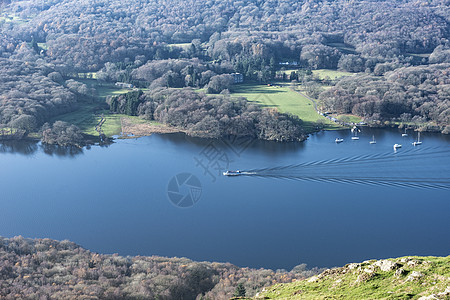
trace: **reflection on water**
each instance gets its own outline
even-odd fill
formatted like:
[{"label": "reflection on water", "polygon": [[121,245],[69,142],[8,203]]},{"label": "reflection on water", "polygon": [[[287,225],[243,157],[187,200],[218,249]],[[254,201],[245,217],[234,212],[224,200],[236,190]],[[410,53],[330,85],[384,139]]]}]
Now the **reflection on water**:
[{"label": "reflection on water", "polygon": [[69,157],[74,157],[83,154],[83,149],[81,148],[71,146],[67,147],[63,147],[58,145],[52,145],[42,144],[41,142],[25,140],[21,140],[19,141],[6,141],[0,142],[0,153],[6,153],[26,155],[33,155],[40,151],[48,155],[52,156]]},{"label": "reflection on water", "polygon": [[244,138],[236,140],[232,138],[210,139],[205,139],[193,137],[180,133],[174,133],[172,134],[167,134],[161,137],[165,140],[164,141],[174,146],[185,147],[187,143],[193,145],[199,148],[204,148],[211,144],[227,148],[235,152],[243,152],[236,149],[252,152],[253,151],[261,151],[267,154],[277,156],[299,151],[305,147],[305,143],[301,142],[295,142],[281,143],[274,141],[268,141]]},{"label": "reflection on water", "polygon": [[56,145],[49,145],[43,144],[45,145],[39,145],[43,148],[42,149],[45,154],[53,156],[53,155],[57,156],[66,157],[75,157],[75,156],[83,154],[83,149],[81,148],[71,146],[67,147],[64,147]]},{"label": "reflection on water", "polygon": [[[75,157],[84,154],[84,150],[89,150],[93,147],[89,145],[83,148],[79,148],[74,146],[70,146],[62,147],[64,146],[43,144],[41,142],[28,140],[11,140],[9,141],[0,141],[0,153],[6,153],[26,155],[33,155],[41,151],[46,154],[51,156],[66,157]],[[111,144],[94,145],[94,147],[108,148]]]},{"label": "reflection on water", "polygon": [[31,155],[35,153],[35,152],[39,150],[38,143],[39,142],[25,141],[1,141],[0,144],[0,153],[11,153],[15,154],[16,153],[26,155]]}]

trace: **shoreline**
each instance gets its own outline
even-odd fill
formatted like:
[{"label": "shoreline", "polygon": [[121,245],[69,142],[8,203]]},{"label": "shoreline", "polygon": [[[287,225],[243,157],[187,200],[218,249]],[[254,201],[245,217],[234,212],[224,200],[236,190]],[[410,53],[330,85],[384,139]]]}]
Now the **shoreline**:
[{"label": "shoreline", "polygon": [[[187,131],[180,128],[174,127],[168,125],[156,123],[152,123],[145,120],[142,123],[134,122],[127,118],[121,117],[121,134],[116,136],[107,136],[105,142],[107,144],[113,143],[115,139],[130,139],[150,136],[154,134],[164,134],[183,133],[192,137],[206,139],[211,139],[200,136],[192,135]],[[40,137],[35,136],[25,135],[19,139],[17,138],[6,138],[0,139],[0,143],[6,142],[23,141],[38,142],[42,141]],[[404,127],[394,124],[389,124],[389,125],[369,123],[365,125],[355,125],[363,128],[390,129],[401,129]],[[84,133],[86,144],[82,147],[78,147],[79,149],[89,146],[101,144],[100,137]],[[329,129],[325,128],[318,130],[306,133],[306,138],[300,142],[306,141],[310,135],[325,131],[341,131],[352,129],[348,126],[346,127]],[[412,128],[408,128],[414,132],[425,132],[437,134],[441,134],[447,136],[448,134],[436,129],[437,130],[420,130],[420,128]],[[292,143],[290,142],[274,141],[281,143]]]}]

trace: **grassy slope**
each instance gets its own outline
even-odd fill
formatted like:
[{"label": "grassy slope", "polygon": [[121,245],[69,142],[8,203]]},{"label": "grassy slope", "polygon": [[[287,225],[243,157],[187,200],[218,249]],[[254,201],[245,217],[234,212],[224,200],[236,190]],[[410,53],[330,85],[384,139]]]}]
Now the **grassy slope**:
[{"label": "grassy slope", "polygon": [[287,86],[278,87],[277,85],[271,86],[249,83],[245,84],[241,84],[233,86],[233,96],[240,96],[245,97],[250,101],[256,102],[268,107],[276,107],[281,112],[287,112],[296,115],[304,121],[306,131],[313,131],[314,127],[313,122],[317,122],[318,120],[322,120],[328,129],[333,128],[335,124],[331,122],[327,119],[317,114],[311,101],[305,97],[293,91]]},{"label": "grassy slope", "polygon": [[84,83],[91,87],[96,88],[98,95],[98,99],[92,103],[80,103],[80,108],[73,112],[58,116],[52,119],[51,122],[58,120],[64,121],[76,125],[85,133],[91,135],[98,136],[98,132],[94,129],[102,117],[99,116],[103,115],[105,119],[102,129],[105,135],[110,137],[114,135],[118,135],[122,132],[121,122],[121,118],[127,118],[135,122],[146,122],[136,117],[134,117],[121,114],[111,114],[107,108],[105,102],[107,95],[113,95],[124,94],[130,90],[124,89],[119,89],[110,84],[98,85],[96,79],[79,79],[77,80]]},{"label": "grassy slope", "polygon": [[[312,70],[313,75],[317,78],[320,79],[324,79],[328,77],[333,80],[339,78],[347,76],[354,76],[358,73],[354,73],[342,71],[327,69],[319,69],[317,70]],[[289,75],[292,71],[298,71],[298,68],[287,68],[289,69],[283,71],[284,73]]]},{"label": "grassy slope", "polygon": [[[319,275],[306,280],[272,286],[258,295],[255,299],[417,299],[421,297],[444,292],[450,285],[450,256],[446,257],[409,257],[389,259],[397,264],[392,270],[384,271],[374,264],[375,260],[364,262],[360,264],[351,264],[344,267],[328,270]],[[413,271],[421,272],[422,276],[413,278]],[[448,295],[437,299],[450,299],[450,290]],[[404,274],[396,275],[400,268],[404,270]]]},{"label": "grassy slope", "polygon": [[357,73],[352,73],[348,72],[335,70],[323,69],[319,69],[317,70],[312,70],[313,74],[320,79],[324,79],[328,76],[329,78],[333,80],[334,79],[343,77],[348,76],[353,76]]},{"label": "grassy slope", "polygon": [[5,16],[0,16],[0,21],[2,22],[4,21],[6,23],[10,22],[15,23],[19,25],[24,24],[29,21],[20,18],[20,17],[9,15]]},{"label": "grassy slope", "polygon": [[176,47],[180,48],[184,50],[188,49],[191,45],[191,43],[176,43],[172,44],[169,44],[166,46],[171,47]]}]

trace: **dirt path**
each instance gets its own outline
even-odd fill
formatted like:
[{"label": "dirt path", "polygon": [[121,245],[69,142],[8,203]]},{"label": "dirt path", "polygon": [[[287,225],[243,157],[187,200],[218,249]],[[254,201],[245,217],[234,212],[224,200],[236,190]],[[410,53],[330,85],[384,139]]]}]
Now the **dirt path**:
[{"label": "dirt path", "polygon": [[303,93],[298,90],[297,90],[292,87],[290,87],[291,90],[295,92],[296,92],[302,96],[306,98],[312,102],[315,110],[319,115],[320,113],[317,107],[317,102],[312,98]]},{"label": "dirt path", "polygon": [[292,90],[296,92],[302,96],[306,98],[312,102],[315,110],[317,113],[330,120],[340,125],[345,126],[352,126],[355,124],[340,121],[335,118],[329,116],[319,111],[317,107],[317,103],[314,99],[299,91],[291,87],[291,91]]},{"label": "dirt path", "polygon": [[100,114],[101,119],[100,120],[97,124],[95,128],[95,130],[99,133],[100,141],[103,142],[105,141],[105,135],[102,129],[102,126],[106,120],[104,117],[103,113],[101,116]]}]

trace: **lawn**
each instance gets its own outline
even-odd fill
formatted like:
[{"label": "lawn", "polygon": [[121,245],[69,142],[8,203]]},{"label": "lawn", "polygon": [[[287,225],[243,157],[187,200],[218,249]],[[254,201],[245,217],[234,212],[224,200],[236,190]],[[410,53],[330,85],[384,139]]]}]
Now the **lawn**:
[{"label": "lawn", "polygon": [[325,69],[320,69],[316,70],[312,70],[313,74],[320,79],[324,79],[327,77],[328,77],[333,80],[339,78],[347,76],[353,76],[357,73],[354,73],[348,72],[335,70]]},{"label": "lawn", "polygon": [[85,73],[78,73],[78,77],[80,78],[93,79],[97,79],[97,72],[87,72]]},{"label": "lawn", "polygon": [[269,107],[276,107],[280,112],[289,113],[296,115],[303,120],[307,131],[314,131],[315,127],[313,122],[317,122],[319,120],[324,123],[326,129],[336,129],[336,124],[318,114],[315,110],[312,101],[292,90],[287,86],[281,86],[277,84],[271,86],[256,84],[240,84],[234,86],[233,89],[232,95],[237,97],[241,96],[246,98],[250,101],[259,103],[264,106]]},{"label": "lawn", "polygon": [[80,103],[80,108],[73,112],[58,116],[52,119],[51,122],[58,120],[64,121],[76,125],[86,134],[98,136],[98,132],[94,129],[101,119],[101,115],[104,115],[105,121],[102,126],[102,129],[105,135],[110,137],[114,135],[120,135],[122,130],[121,119],[125,117],[132,120],[135,122],[144,122],[146,121],[138,118],[121,114],[111,114],[105,102],[107,96],[127,93],[130,90],[117,88],[112,84],[105,84],[99,85],[96,79],[79,79],[77,80],[84,83],[91,87],[96,88],[98,95],[96,101],[88,103]]},{"label": "lawn", "polygon": [[135,124],[146,123],[147,121],[138,117],[121,114],[113,114],[100,103],[94,103],[90,104],[84,104],[76,111],[59,116],[52,119],[51,122],[59,120],[73,124],[77,126],[86,134],[98,136],[98,132],[94,129],[101,119],[101,114],[106,119],[102,126],[103,133],[109,137],[116,135],[120,135],[122,131],[121,118],[126,118]]},{"label": "lawn", "polygon": [[349,123],[358,123],[362,121],[363,120],[359,117],[354,115],[348,114],[342,114],[340,115],[331,115],[334,117],[342,121]]},{"label": "lawn", "polygon": [[78,126],[84,133],[97,136],[99,134],[95,131],[95,127],[100,120],[100,114],[105,113],[110,114],[101,103],[82,103],[79,109],[73,112],[61,115],[54,118],[49,123],[59,120]]},{"label": "lawn", "polygon": [[76,79],[76,80],[85,84],[89,87],[91,88],[95,88],[97,91],[98,98],[102,101],[106,100],[107,95],[108,96],[115,95],[124,94],[130,91],[130,89],[119,88],[114,85],[115,84],[109,83],[105,83],[99,84],[99,83],[96,78],[96,73],[79,73],[82,74],[92,74],[93,78],[80,79]]},{"label": "lawn", "polygon": [[180,48],[184,50],[188,49],[189,46],[190,48],[191,43],[176,43],[172,44],[168,44],[169,47],[176,47]]},{"label": "lawn", "polygon": [[407,53],[408,55],[422,58],[430,58],[428,57],[432,54],[430,53]]},{"label": "lawn", "polygon": [[42,49],[44,50],[48,50],[48,47],[47,43],[37,43],[37,46]]},{"label": "lawn", "polygon": [[4,21],[6,23],[10,22],[14,23],[19,24],[19,25],[24,24],[28,22],[28,20],[26,20],[14,15],[9,15],[5,14],[4,16],[0,16],[0,21]]}]

